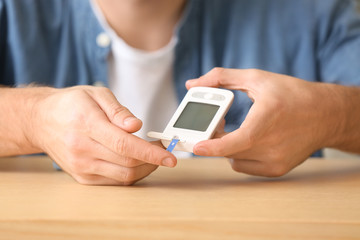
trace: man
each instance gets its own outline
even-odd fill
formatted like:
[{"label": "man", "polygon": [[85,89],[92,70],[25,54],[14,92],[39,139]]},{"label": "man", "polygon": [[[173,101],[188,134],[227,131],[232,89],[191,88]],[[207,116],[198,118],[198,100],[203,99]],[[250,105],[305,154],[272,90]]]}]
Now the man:
[{"label": "man", "polygon": [[[160,165],[171,167],[177,165],[175,156],[164,150],[159,143],[150,143],[132,134],[159,126],[156,122],[165,122],[176,106],[175,101],[186,94],[185,80],[204,76],[186,83],[186,87],[201,86],[223,87],[235,90],[235,101],[226,118],[225,132],[219,132],[215,139],[199,143],[194,149],[195,154],[210,156],[228,156],[235,171],[266,176],[281,176],[308,158],[311,154],[324,147],[331,147],[360,153],[359,132],[359,89],[355,87],[343,87],[335,84],[355,86],[360,84],[360,22],[353,2],[349,0],[316,0],[290,1],[286,0],[198,1],[135,0],[131,1],[103,0],[94,1],[20,0],[0,0],[0,64],[1,84],[8,86],[29,86],[25,88],[0,88],[0,154],[4,156],[45,152],[78,182],[85,184],[131,184],[148,175]],[[115,95],[107,88],[75,85],[108,85]],[[140,116],[146,126],[142,128],[142,122],[134,116]]]}]

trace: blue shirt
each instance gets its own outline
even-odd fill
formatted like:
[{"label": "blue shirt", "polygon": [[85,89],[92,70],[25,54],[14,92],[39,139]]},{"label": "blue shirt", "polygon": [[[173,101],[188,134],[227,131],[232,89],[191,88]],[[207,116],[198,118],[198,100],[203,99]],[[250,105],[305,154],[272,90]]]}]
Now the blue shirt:
[{"label": "blue shirt", "polygon": [[[180,24],[176,31],[179,40],[175,50],[174,77],[178,98],[182,99],[186,92],[185,80],[198,77],[215,67],[238,68],[256,68],[289,75],[310,81],[328,82],[346,85],[360,85],[360,19],[355,6],[355,1],[346,0],[189,0]],[[107,57],[110,51],[110,46],[102,47],[98,45],[95,38],[104,31],[94,15],[88,0],[0,0],[0,84],[11,86],[33,83],[62,87],[77,85],[91,85],[99,81],[107,85],[108,74]],[[236,91],[234,103],[226,118],[228,131],[239,127],[252,104],[249,98],[243,93]]]}]

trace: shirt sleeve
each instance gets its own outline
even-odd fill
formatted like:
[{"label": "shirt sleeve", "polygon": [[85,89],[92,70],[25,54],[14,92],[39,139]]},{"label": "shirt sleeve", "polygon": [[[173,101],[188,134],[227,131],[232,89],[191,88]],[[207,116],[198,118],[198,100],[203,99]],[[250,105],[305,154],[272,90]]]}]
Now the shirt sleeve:
[{"label": "shirt sleeve", "polygon": [[4,76],[6,61],[5,62],[6,54],[6,46],[7,30],[6,25],[7,25],[6,21],[5,4],[3,0],[0,0],[0,85],[3,85],[4,83]]},{"label": "shirt sleeve", "polygon": [[[319,16],[318,33],[317,40],[318,38],[317,54],[320,72],[320,81],[352,86],[360,86],[360,15],[357,10],[356,1],[346,0],[332,1],[336,4],[329,4],[327,9],[322,8]],[[324,3],[325,1],[320,1]]]}]

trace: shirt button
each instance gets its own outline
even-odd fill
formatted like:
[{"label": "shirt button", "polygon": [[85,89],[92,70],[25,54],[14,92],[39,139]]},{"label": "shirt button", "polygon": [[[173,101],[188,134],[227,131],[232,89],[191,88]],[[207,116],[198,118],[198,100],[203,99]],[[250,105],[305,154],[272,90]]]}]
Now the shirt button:
[{"label": "shirt button", "polygon": [[105,33],[101,33],[97,36],[96,41],[97,45],[104,48],[109,46],[111,42],[111,40],[109,36]]},{"label": "shirt button", "polygon": [[96,81],[93,85],[93,86],[98,87],[104,87],[105,86],[104,83],[100,81]]}]

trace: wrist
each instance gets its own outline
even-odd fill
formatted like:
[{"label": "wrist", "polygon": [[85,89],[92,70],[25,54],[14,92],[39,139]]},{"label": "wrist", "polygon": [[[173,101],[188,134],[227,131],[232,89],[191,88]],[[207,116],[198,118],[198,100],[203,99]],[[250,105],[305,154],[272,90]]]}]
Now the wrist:
[{"label": "wrist", "polygon": [[4,114],[0,114],[0,156],[7,156],[29,154],[42,152],[42,149],[37,145],[35,140],[36,134],[34,123],[36,120],[35,112],[37,112],[36,107],[38,100],[51,88],[0,88],[0,112]]},{"label": "wrist", "polygon": [[44,140],[41,136],[41,129],[44,124],[42,120],[43,119],[43,115],[48,113],[48,109],[44,109],[43,104],[47,97],[54,93],[56,89],[48,87],[35,87],[33,88],[27,88],[23,89],[26,97],[21,99],[25,102],[21,103],[25,106],[23,117],[25,118],[21,121],[27,123],[22,125],[23,127],[22,131],[27,141],[27,144],[37,151],[42,153],[44,150],[42,142]]},{"label": "wrist", "polygon": [[335,123],[333,124],[330,138],[326,147],[334,148],[345,151],[360,153],[359,135],[360,131],[360,124],[359,126],[360,118],[360,88],[356,87],[341,86],[333,84],[329,84],[329,88],[331,91],[333,96],[332,101],[332,107],[333,109],[332,114],[334,115]]},{"label": "wrist", "polygon": [[348,103],[346,99],[346,95],[344,92],[344,87],[339,85],[333,84],[320,83],[317,85],[321,88],[318,101],[321,103],[321,108],[318,110],[321,111],[322,115],[320,124],[323,126],[324,135],[323,136],[323,143],[321,148],[337,148],[345,143],[344,141],[346,134],[347,117],[349,113],[348,107]]}]

